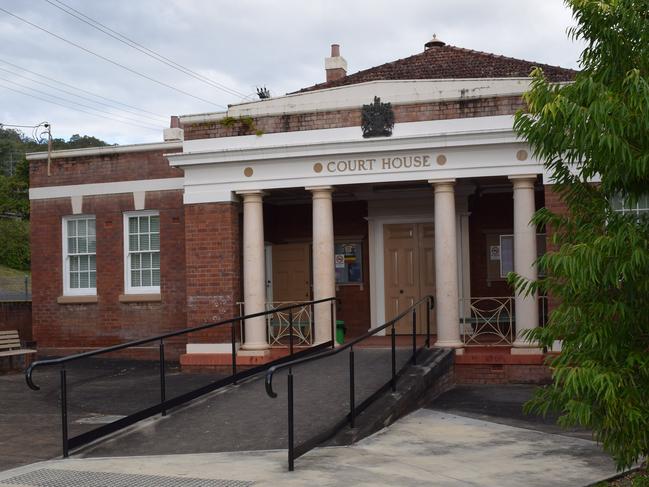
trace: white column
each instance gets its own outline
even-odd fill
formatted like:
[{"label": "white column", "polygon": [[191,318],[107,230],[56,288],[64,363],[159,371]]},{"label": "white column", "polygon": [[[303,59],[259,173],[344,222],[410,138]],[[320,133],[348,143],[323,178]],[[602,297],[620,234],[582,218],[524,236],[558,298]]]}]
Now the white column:
[{"label": "white column", "polygon": [[437,341],[434,346],[461,349],[463,344],[460,338],[457,250],[456,215],[455,207],[454,178],[449,180],[429,181],[434,187],[434,220],[435,242],[435,273],[436,295],[435,305],[437,324]]},{"label": "white column", "polygon": [[[530,280],[537,280],[537,271],[535,263],[537,255],[536,227],[531,222],[535,209],[534,185],[536,180],[536,175],[509,176],[513,184],[514,214],[514,270],[517,274]],[[525,340],[523,333],[527,330],[537,327],[539,322],[538,315],[538,301],[537,294],[527,296],[517,292],[515,298],[516,339],[511,353],[538,353],[538,344],[531,343]]]},{"label": "white column", "polygon": [[[263,191],[243,191],[238,193],[243,197],[243,277],[244,299],[244,311],[245,315],[266,311],[265,300],[266,289],[265,284],[265,263],[263,213]],[[242,350],[255,351],[262,351],[269,348],[267,336],[266,318],[261,316],[245,320],[245,341],[242,346]]]},{"label": "white column", "polygon": [[[334,238],[332,196],[333,188],[329,186],[322,186],[318,187],[307,187],[306,189],[312,192],[313,230],[313,300],[335,297]],[[327,302],[316,305],[314,310],[315,338],[315,343],[322,343],[332,339],[331,332],[331,303]]]}]

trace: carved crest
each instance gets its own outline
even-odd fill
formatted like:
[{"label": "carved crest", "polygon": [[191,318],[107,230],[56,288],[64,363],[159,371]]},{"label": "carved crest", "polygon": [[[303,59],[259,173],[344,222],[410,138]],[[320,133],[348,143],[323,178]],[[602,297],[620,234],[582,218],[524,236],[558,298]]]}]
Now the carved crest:
[{"label": "carved crest", "polygon": [[375,96],[374,103],[363,105],[362,110],[362,125],[363,137],[371,137],[388,136],[392,135],[392,131],[394,124],[394,114],[390,103],[382,103],[379,97]]}]

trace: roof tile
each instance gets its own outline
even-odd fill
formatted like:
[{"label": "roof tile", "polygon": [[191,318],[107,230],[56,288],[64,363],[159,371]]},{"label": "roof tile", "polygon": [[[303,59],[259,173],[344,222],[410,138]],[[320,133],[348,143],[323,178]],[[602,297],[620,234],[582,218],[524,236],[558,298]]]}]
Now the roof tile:
[{"label": "roof tile", "polygon": [[518,59],[447,45],[431,47],[418,54],[354,73],[333,81],[325,82],[301,89],[297,93],[379,80],[451,79],[476,78],[504,78],[527,77],[535,66],[542,68],[547,78],[553,81],[569,81],[573,79],[577,71],[570,69]]}]

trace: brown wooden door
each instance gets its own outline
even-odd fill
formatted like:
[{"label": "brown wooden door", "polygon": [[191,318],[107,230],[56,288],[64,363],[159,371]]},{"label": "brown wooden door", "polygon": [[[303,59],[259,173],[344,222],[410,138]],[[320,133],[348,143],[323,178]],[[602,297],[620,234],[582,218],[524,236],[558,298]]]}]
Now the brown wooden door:
[{"label": "brown wooden door", "polygon": [[[386,320],[391,319],[410,306],[426,294],[434,294],[434,228],[432,224],[426,223],[394,224],[384,225],[384,268]],[[426,310],[424,304],[418,308],[417,333],[426,333]],[[397,333],[410,334],[412,330],[412,315],[410,314],[397,324]],[[431,312],[431,331],[434,331],[433,315]]]},{"label": "brown wooden door", "polygon": [[308,243],[294,243],[290,244],[286,244],[272,245],[273,302],[309,301],[311,294],[310,269],[310,247]]}]

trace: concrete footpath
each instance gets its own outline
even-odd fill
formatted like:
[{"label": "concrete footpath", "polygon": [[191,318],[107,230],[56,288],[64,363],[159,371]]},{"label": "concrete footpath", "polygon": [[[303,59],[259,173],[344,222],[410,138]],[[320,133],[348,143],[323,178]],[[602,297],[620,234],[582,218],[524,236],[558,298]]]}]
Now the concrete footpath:
[{"label": "concrete footpath", "polygon": [[506,425],[429,409],[421,409],[379,432],[351,446],[322,448],[315,449],[296,461],[296,471],[287,473],[286,450],[127,457],[70,459],[42,462],[0,473],[0,486],[43,486],[52,487],[82,485],[87,487],[171,486],[298,486],[396,486],[580,486],[615,474],[614,464],[594,442],[584,439]]}]

